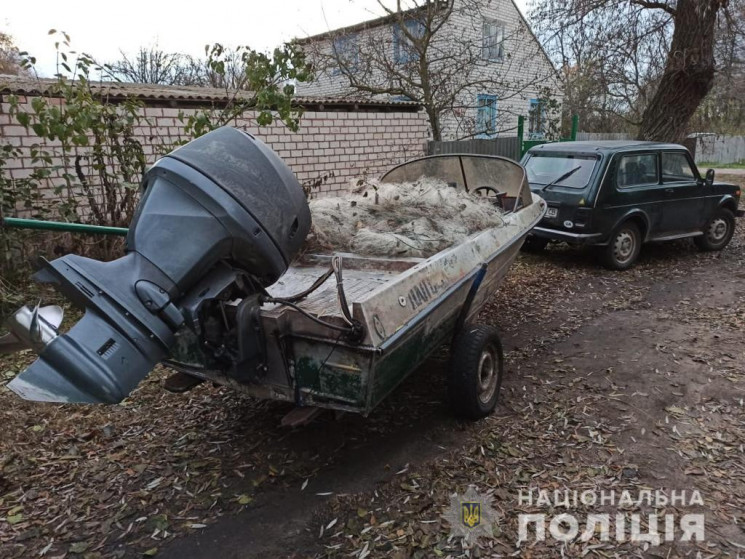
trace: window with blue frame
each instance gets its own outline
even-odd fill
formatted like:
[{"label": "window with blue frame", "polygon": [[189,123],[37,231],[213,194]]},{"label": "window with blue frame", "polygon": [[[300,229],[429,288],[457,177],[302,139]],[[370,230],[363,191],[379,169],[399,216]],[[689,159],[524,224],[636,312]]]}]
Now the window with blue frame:
[{"label": "window with blue frame", "polygon": [[531,99],[530,102],[529,116],[528,139],[531,140],[539,140],[544,139],[546,124],[547,123],[545,102],[540,99]]},{"label": "window with blue frame", "polygon": [[501,21],[495,20],[483,19],[482,36],[483,41],[482,45],[483,55],[484,59],[492,61],[503,61],[504,57],[505,24]]},{"label": "window with blue frame", "polygon": [[482,138],[494,136],[496,133],[497,107],[497,96],[488,94],[478,94],[477,99],[476,135]]},{"label": "window with blue frame", "polygon": [[[359,50],[357,44],[357,34],[350,34],[334,38],[332,45],[335,59],[343,64],[345,68],[352,72],[356,71],[359,63]],[[342,73],[340,65],[332,69],[332,75],[338,75]]]},{"label": "window with blue frame", "polygon": [[393,49],[394,61],[399,64],[402,64],[418,60],[419,54],[413,47],[411,37],[420,38],[424,35],[425,29],[424,24],[419,21],[410,19],[404,22],[405,32],[399,23],[393,25]]}]

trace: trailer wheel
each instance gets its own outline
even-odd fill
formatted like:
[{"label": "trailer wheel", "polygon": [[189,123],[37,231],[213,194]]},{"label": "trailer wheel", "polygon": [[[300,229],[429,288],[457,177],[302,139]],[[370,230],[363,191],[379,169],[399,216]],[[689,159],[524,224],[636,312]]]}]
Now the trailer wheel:
[{"label": "trailer wheel", "polygon": [[537,237],[533,235],[529,235],[525,240],[521,248],[522,252],[537,253],[542,251],[548,246],[549,240],[545,238]]},{"label": "trailer wheel", "polygon": [[459,334],[453,345],[448,381],[448,395],[451,407],[457,415],[471,419],[480,419],[490,414],[495,408],[501,385],[504,367],[502,344],[496,329],[490,326],[478,325],[466,325]]}]

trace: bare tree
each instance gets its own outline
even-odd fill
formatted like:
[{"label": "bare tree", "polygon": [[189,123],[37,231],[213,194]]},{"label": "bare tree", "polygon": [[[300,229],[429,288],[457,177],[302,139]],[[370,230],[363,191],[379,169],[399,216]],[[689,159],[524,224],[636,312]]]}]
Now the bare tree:
[{"label": "bare tree", "polygon": [[584,131],[637,130],[654,86],[662,73],[669,40],[669,14],[655,12],[631,3],[616,3],[612,9],[591,9],[587,3],[575,4],[561,0],[535,0],[530,15],[533,28],[551,57],[559,67],[565,90],[564,108],[567,112],[579,115]]},{"label": "bare tree", "polygon": [[157,45],[149,47],[141,47],[135,57],[129,57],[122,51],[122,59],[105,66],[113,77],[129,82],[151,84],[213,87],[232,91],[246,90],[248,85],[247,67],[255,63],[260,54],[248,47],[244,46],[229,48],[219,44],[205,46],[205,58],[200,58],[178,53],[170,53],[159,49]]},{"label": "bare tree", "polygon": [[[684,138],[691,118],[712,87],[715,75],[715,46],[718,26],[729,19],[729,0],[630,0],[623,2],[607,0],[534,0],[531,17],[542,38],[554,54],[560,56],[564,65],[576,65],[587,69],[592,62],[598,70],[596,75],[602,86],[601,99],[604,94],[617,103],[610,109],[622,113],[627,120],[638,126],[638,138],[647,140],[680,141]],[[567,39],[580,38],[583,59],[564,47]],[[596,106],[602,105],[595,96]]]},{"label": "bare tree", "polygon": [[203,62],[190,56],[177,53],[169,53],[159,49],[157,45],[147,47],[141,47],[135,56],[129,58],[123,51],[121,59],[109,65],[114,75],[124,81],[148,84],[177,85],[203,85],[206,80],[205,76],[206,72]]},{"label": "bare tree", "polygon": [[419,102],[426,110],[434,140],[441,140],[445,119],[456,121],[456,133],[462,137],[476,134],[473,120],[466,116],[466,109],[473,108],[477,93],[487,91],[495,93],[500,103],[554,79],[555,71],[550,64],[535,64],[536,57],[543,57],[540,47],[530,36],[530,30],[522,22],[510,30],[497,22],[488,39],[482,32],[482,25],[490,25],[479,16],[490,1],[475,0],[397,0],[394,8],[379,0],[379,4],[385,15],[374,27],[362,32],[330,35],[329,40],[306,43],[317,73],[342,74],[354,95],[362,97],[386,96]]},{"label": "bare tree", "polygon": [[21,63],[21,56],[18,49],[15,45],[12,37],[6,33],[0,32],[0,74],[13,75],[26,75],[28,72]]},{"label": "bare tree", "polygon": [[226,48],[219,44],[207,46],[205,50],[206,58],[203,63],[202,82],[207,86],[230,90],[246,90],[247,80],[245,69],[255,52],[246,47]]},{"label": "bare tree", "polygon": [[717,72],[712,89],[693,117],[691,124],[691,130],[698,131],[735,134],[745,134],[745,61],[745,0],[731,0],[729,8],[729,19],[720,20],[717,31],[717,41],[715,47],[715,57],[717,65]]},{"label": "bare tree", "polygon": [[676,3],[649,2],[650,9],[663,11],[671,15],[674,29],[665,67],[654,95],[645,110],[638,135],[639,139],[683,141],[690,119],[713,86],[715,74],[715,60],[714,53],[716,24],[720,13],[725,16],[727,0],[680,0]]}]

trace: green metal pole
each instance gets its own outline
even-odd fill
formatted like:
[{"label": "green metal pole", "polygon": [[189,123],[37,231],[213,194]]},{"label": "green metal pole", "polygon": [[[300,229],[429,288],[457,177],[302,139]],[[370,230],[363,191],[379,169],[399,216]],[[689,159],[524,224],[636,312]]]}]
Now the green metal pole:
[{"label": "green metal pole", "polygon": [[4,227],[12,228],[31,229],[77,233],[126,236],[128,232],[128,228],[102,226],[72,223],[48,221],[8,217],[1,220],[0,224]]},{"label": "green metal pole", "polygon": [[575,141],[577,136],[579,124],[579,115],[576,114],[572,116],[571,138],[572,141]]},{"label": "green metal pole", "polygon": [[519,143],[520,157],[522,157],[524,153],[523,141],[524,129],[524,120],[526,119],[521,114],[518,118],[517,131],[518,139]]}]

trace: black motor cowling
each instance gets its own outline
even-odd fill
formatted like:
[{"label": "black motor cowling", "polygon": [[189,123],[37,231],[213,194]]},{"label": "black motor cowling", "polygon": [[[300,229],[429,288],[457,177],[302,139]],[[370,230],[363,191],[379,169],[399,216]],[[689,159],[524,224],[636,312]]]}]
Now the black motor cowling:
[{"label": "black motor cowling", "polygon": [[85,316],[66,333],[55,337],[44,346],[37,361],[8,385],[25,399],[61,402],[120,402],[169,351],[178,329],[193,320],[193,301],[209,299],[210,283],[203,279],[227,266],[241,272],[257,290],[272,284],[284,273],[304,241],[310,226],[310,214],[304,191],[290,170],[270,148],[250,135],[227,126],[190,142],[157,162],[143,177],[143,195],[129,230],[125,257],[105,263],[71,254],[47,263],[35,276],[36,281],[55,283],[60,291],[85,311]]}]

